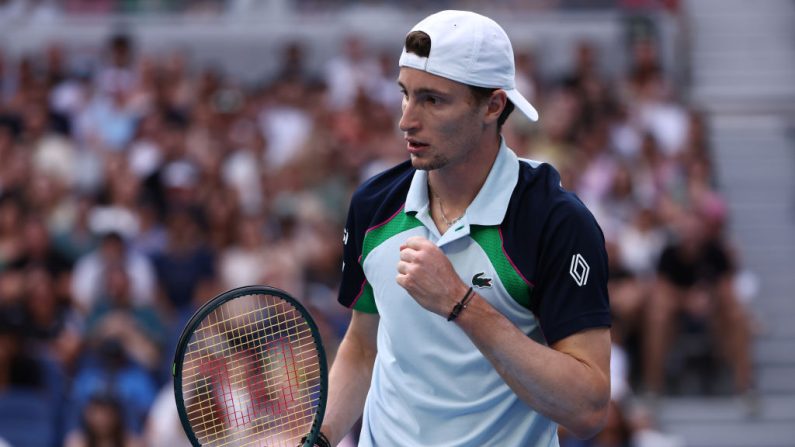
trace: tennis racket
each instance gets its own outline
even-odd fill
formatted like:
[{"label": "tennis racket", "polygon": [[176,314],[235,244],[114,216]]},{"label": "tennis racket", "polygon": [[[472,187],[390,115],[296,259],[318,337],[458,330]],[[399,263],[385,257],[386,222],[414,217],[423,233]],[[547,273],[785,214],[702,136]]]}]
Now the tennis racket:
[{"label": "tennis racket", "polygon": [[182,332],[175,354],[173,369],[175,396],[182,425],[193,446],[262,447],[266,446],[305,447],[313,446],[318,436],[324,412],[327,393],[327,368],[325,355],[317,327],[310,315],[296,300],[282,290],[264,286],[248,286],[231,290],[217,296],[197,310]]}]

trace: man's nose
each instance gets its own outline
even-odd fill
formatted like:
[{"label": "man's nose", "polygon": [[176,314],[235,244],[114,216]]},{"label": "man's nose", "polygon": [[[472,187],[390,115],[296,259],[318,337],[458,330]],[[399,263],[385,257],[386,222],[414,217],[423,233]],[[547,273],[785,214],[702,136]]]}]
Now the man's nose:
[{"label": "man's nose", "polygon": [[419,121],[418,117],[417,108],[414,102],[410,100],[404,100],[402,110],[402,114],[401,118],[399,122],[399,127],[402,132],[407,132],[419,129]]}]

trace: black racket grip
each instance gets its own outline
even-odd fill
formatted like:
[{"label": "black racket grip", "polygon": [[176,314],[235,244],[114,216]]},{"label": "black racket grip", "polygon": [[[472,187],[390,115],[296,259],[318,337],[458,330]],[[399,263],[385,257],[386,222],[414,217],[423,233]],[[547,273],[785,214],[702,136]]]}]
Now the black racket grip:
[{"label": "black racket grip", "polygon": [[[322,432],[318,432],[318,436],[314,443],[314,447],[332,447],[329,440],[327,438]],[[301,443],[298,447],[302,447],[308,438],[305,436],[301,439]]]}]

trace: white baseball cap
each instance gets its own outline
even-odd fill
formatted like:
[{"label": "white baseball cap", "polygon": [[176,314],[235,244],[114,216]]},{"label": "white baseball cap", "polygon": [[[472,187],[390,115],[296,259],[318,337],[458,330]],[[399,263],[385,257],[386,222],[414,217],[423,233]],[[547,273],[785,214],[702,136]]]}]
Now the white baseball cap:
[{"label": "white baseball cap", "polygon": [[507,35],[500,25],[488,17],[469,11],[446,10],[431,15],[419,22],[410,32],[421,31],[427,34],[431,40],[431,49],[427,58],[406,51],[404,46],[399,62],[399,66],[417,69],[468,85],[489,88],[498,88],[504,90],[514,106],[532,121],[537,121],[539,117],[538,112],[516,89],[514,56],[511,43]]}]

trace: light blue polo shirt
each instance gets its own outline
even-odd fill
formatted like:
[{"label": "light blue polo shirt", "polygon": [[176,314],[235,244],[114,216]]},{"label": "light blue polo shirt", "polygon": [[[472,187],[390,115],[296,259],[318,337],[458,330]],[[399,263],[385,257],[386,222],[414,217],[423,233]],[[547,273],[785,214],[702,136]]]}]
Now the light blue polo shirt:
[{"label": "light blue polo shirt", "polygon": [[[558,174],[548,165],[540,165],[521,160],[503,143],[484,185],[461,219],[442,235],[438,231],[430,215],[426,171],[415,171],[408,161],[367,181],[354,193],[345,234],[345,263],[339,301],[362,312],[377,312],[380,316],[377,340],[378,353],[364,410],[360,446],[557,446],[557,425],[519,400],[490,363],[457,325],[421,307],[395,280],[401,244],[411,236],[422,236],[434,242],[446,255],[461,279],[532,339],[545,345],[587,328],[610,325],[606,286],[607,271],[603,237],[592,217],[576,197],[560,188]],[[553,239],[569,235],[575,240],[558,242]],[[575,292],[563,297],[554,287]],[[556,262],[548,262],[543,258],[561,256]]]}]

